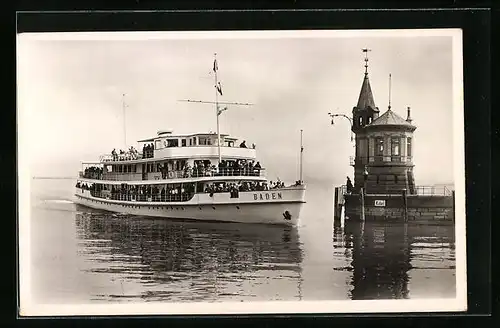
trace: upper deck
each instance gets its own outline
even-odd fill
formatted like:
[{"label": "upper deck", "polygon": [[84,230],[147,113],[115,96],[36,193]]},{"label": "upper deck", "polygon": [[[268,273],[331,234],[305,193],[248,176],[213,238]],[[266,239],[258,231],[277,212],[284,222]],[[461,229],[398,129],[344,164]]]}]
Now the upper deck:
[{"label": "upper deck", "polygon": [[221,159],[219,163],[218,148],[218,140],[217,135],[212,133],[184,135],[174,135],[169,131],[159,131],[157,137],[138,141],[144,145],[142,151],[138,151],[133,148],[126,152],[113,150],[112,154],[102,155],[98,163],[94,162],[82,162],[82,170],[79,174],[80,178],[110,181],[145,181],[215,177],[252,177],[257,180],[265,179],[264,170],[256,159],[255,145],[248,149],[244,142],[236,146],[237,139],[224,135],[220,136],[221,144],[220,148],[221,154]]},{"label": "upper deck", "polygon": [[[100,162],[108,164],[115,162],[123,163],[124,161],[129,164],[160,160],[165,159],[195,159],[199,158],[208,159],[214,159],[218,157],[218,141],[217,134],[211,133],[204,133],[185,135],[173,135],[171,131],[158,131],[157,137],[140,140],[138,142],[143,144],[143,149],[138,151],[128,150],[125,153],[107,154],[100,156]],[[255,146],[250,146],[242,147],[237,143],[237,139],[221,133],[220,137],[221,143],[220,150],[222,158],[229,159],[236,159],[255,160],[256,156]]]}]

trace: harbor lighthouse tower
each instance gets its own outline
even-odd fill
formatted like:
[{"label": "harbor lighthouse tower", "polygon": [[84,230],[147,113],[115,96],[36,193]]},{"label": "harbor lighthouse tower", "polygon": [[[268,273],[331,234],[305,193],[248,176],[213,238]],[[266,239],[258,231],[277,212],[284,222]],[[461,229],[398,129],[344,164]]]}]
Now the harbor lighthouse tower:
[{"label": "harbor lighthouse tower", "polygon": [[[389,90],[389,103],[388,110],[380,116],[380,110],[376,107],[368,76],[368,56],[365,56],[365,72],[358,101],[352,112],[352,130],[355,135],[355,155],[351,160],[351,164],[354,168],[354,193],[359,193],[363,186],[368,194],[400,194],[403,189],[407,190],[408,194],[415,194],[415,185],[413,172],[412,149],[413,133],[417,127],[412,124],[409,106],[407,110],[407,118],[403,119],[391,109]],[[366,54],[370,50],[362,49]]]}]

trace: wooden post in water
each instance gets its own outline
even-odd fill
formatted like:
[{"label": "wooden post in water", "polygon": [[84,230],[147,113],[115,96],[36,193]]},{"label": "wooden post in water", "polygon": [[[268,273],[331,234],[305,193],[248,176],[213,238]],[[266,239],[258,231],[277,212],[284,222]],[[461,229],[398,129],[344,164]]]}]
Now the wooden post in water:
[{"label": "wooden post in water", "polygon": [[455,214],[456,216],[455,209],[455,190],[452,190],[452,219],[454,223],[455,221]]},{"label": "wooden post in water", "polygon": [[407,191],[408,190],[404,189],[402,191],[403,204],[403,208],[404,222],[408,222],[408,217],[407,200]]},{"label": "wooden post in water", "polygon": [[360,217],[361,221],[365,222],[365,191],[363,187],[360,190],[360,208],[361,212]]},{"label": "wooden post in water", "polygon": [[339,187],[335,187],[334,192],[334,220],[338,218],[339,216],[338,206],[339,204]]},{"label": "wooden post in water", "polygon": [[334,226],[340,226],[341,224],[341,219],[342,207],[343,205],[341,201],[341,197],[343,197],[342,192],[342,188],[340,187],[335,187],[334,206]]}]

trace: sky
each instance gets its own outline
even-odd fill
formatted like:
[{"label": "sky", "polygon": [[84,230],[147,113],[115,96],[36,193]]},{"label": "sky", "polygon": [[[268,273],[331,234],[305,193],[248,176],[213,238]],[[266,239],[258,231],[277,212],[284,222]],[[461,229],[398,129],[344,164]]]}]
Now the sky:
[{"label": "sky", "polygon": [[136,140],[155,136],[158,129],[171,129],[176,133],[191,133],[216,131],[216,117],[213,105],[182,103],[180,99],[214,100],[215,94],[211,70],[215,52],[218,58],[219,76],[223,91],[220,101],[253,103],[250,107],[231,107],[220,116],[221,132],[257,145],[257,157],[272,179],[278,176],[285,181],[297,181],[301,128],[304,147],[304,181],[343,184],[347,174],[353,176],[353,168],[349,166],[349,156],[354,155],[354,144],[350,140],[350,126],[347,120],[338,118],[332,126],[327,112],[351,115],[358,98],[364,73],[363,48],[369,48],[369,76],[376,105],[382,113],[387,110],[389,89],[388,76],[392,75],[391,108],[405,119],[407,106],[411,106],[413,122],[417,127],[414,136],[414,172],[417,185],[454,183],[454,161],[453,116],[459,108],[454,108],[453,79],[453,49],[451,36],[426,35],[394,33],[390,36],[358,33],[350,37],[334,34],[316,36],[312,33],[277,35],[247,32],[227,34],[216,32],[185,37],[164,32],[158,37],[126,33],[96,33],[84,38],[72,33],[39,36],[22,33],[18,37],[18,133],[25,141],[19,151],[27,155],[31,176],[76,176],[83,160],[98,160],[99,155],[124,147],[122,94],[125,94],[125,120],[127,144],[137,146]]}]

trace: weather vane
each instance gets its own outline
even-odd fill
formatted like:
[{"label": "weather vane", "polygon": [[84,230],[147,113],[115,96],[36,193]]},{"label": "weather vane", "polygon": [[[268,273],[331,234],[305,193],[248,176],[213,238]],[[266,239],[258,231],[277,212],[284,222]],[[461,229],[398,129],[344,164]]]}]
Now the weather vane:
[{"label": "weather vane", "polygon": [[368,66],[368,60],[369,62],[368,56],[368,52],[372,50],[371,49],[365,48],[364,48],[361,50],[365,53],[365,57],[364,59],[365,63],[364,67],[365,65],[365,74],[368,74],[368,70],[367,72]]}]

